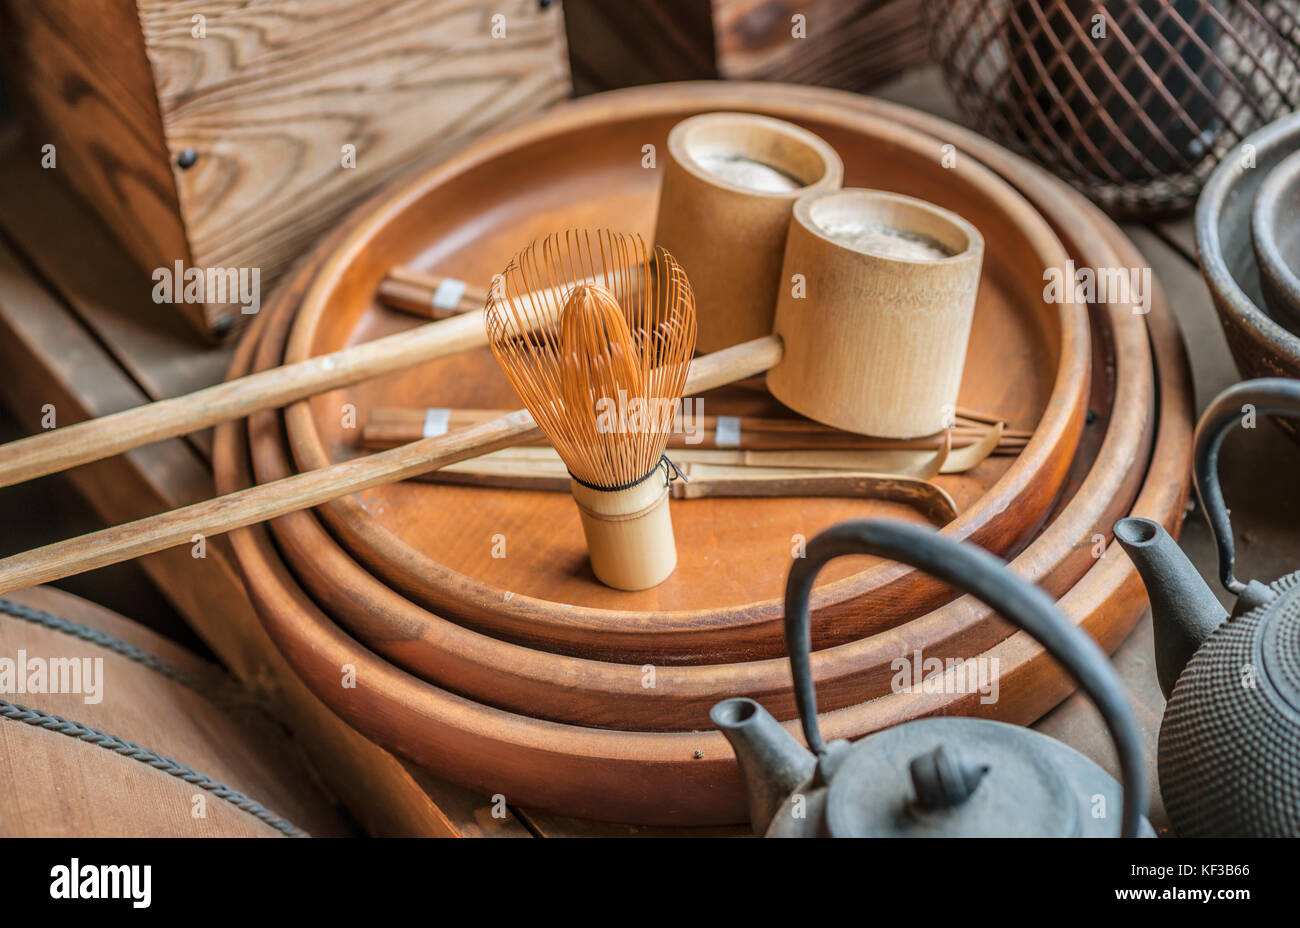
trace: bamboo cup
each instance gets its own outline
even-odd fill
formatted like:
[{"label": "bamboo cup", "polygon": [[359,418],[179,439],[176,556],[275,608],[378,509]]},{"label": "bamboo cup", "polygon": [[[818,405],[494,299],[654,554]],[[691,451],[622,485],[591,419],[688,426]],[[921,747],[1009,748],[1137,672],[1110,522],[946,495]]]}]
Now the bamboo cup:
[{"label": "bamboo cup", "polygon": [[[842,184],[843,166],[838,154],[821,138],[795,125],[771,118],[741,113],[709,113],[689,118],[676,125],[669,134],[659,204],[656,241],[680,262],[691,280],[697,303],[697,353],[708,353],[771,333],[787,231],[794,202],[810,190],[835,190]],[[790,189],[765,190],[726,178],[706,168],[728,160],[737,170],[749,169],[771,177],[772,170],[790,179]]]},{"label": "bamboo cup", "polygon": [[794,205],[781,278],[804,275],[806,292],[783,286],[777,302],[774,327],[786,344],[786,358],[766,376],[771,393],[790,408],[826,424],[857,433],[903,440],[933,434],[953,424],[982,262],[983,238],[972,224],[953,213],[919,199],[879,191],[850,189],[807,193]]}]

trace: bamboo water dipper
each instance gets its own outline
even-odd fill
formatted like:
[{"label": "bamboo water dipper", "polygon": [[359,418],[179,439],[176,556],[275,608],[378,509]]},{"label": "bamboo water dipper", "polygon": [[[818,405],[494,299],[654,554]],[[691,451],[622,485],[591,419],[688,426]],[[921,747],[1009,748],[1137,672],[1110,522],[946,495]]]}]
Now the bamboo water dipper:
[{"label": "bamboo water dipper", "polygon": [[[542,433],[528,410],[519,410],[459,432],[425,439],[366,457],[336,464],[29,551],[0,560],[0,594],[191,542],[195,536],[220,534],[380,485],[414,477],[452,463],[541,437]],[[272,408],[329,389],[484,343],[484,315],[474,313],[437,322],[386,339],[214,387],[173,401],[165,401],[86,423],[76,436],[94,435],[112,446],[107,450],[74,440],[61,456],[50,457],[48,440],[59,436],[57,431],[0,448],[0,486],[101,458],[148,441],[180,434],[256,410]],[[792,351],[807,354],[803,340],[814,337],[804,328],[791,326],[780,335],[768,335],[695,359],[689,366],[683,392],[696,394],[781,367],[788,343]],[[808,417],[826,423],[838,420],[844,405],[833,384],[821,384],[804,398],[797,377],[781,398]],[[828,352],[842,351],[841,342],[817,331],[816,344]],[[829,326],[853,327],[855,319],[847,313],[826,321]],[[134,437],[125,439],[113,431],[117,422],[131,425]],[[21,445],[41,463],[32,465],[12,450]],[[532,336],[515,333],[512,343],[526,346]],[[842,344],[852,344],[852,332],[846,331]],[[162,424],[149,424],[152,416],[163,418]]]},{"label": "bamboo water dipper", "polygon": [[[528,411],[518,410],[469,429],[418,441],[387,451],[303,473],[160,514],[46,546],[0,560],[0,594],[54,580],[191,542],[195,534],[216,535],[317,505],[368,488],[405,479],[542,435]],[[768,336],[696,359],[690,365],[684,389],[696,394],[769,370],[783,356],[783,344],[778,336]]]}]

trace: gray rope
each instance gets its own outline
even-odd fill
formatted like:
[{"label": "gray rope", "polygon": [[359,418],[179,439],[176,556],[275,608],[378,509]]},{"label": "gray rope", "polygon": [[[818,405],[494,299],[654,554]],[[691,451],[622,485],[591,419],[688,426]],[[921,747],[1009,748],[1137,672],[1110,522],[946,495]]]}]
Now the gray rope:
[{"label": "gray rope", "polygon": [[223,676],[210,675],[216,679],[202,679],[159,656],[138,646],[112,636],[98,629],[78,623],[52,613],[6,599],[0,597],[0,613],[67,634],[114,652],[188,688],[232,713],[260,712],[260,708],[239,688]]},{"label": "gray rope", "polygon": [[0,699],[0,718],[21,722],[71,737],[143,763],[202,789],[252,815],[274,829],[292,837],[308,837],[305,832],[237,790],[170,758],[116,736],[80,723]]},{"label": "gray rope", "polygon": [[[0,717],[23,722],[71,736],[147,764],[210,792],[258,818],[273,828],[292,837],[308,837],[307,833],[238,791],[174,760],[110,734],[30,708],[0,700]],[[247,709],[247,700],[231,686],[220,687],[204,681],[157,655],[101,631],[42,610],[0,598],[0,613],[70,635],[105,648],[140,664],[216,702],[234,702]]]},{"label": "gray rope", "polygon": [[0,612],[54,630],[65,633],[105,648],[136,662],[191,689],[201,692],[210,688],[187,672],[162,658],[128,642],[113,637],[99,630],[29,606],[0,598]]}]

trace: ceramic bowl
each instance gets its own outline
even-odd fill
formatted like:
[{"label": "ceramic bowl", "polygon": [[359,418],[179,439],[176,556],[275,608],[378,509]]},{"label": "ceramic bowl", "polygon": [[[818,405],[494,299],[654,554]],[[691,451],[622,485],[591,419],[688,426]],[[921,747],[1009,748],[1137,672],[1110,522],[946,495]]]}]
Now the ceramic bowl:
[{"label": "ceramic bowl", "polygon": [[[1224,158],[1205,186],[1196,208],[1196,239],[1201,272],[1210,291],[1238,371],[1246,378],[1277,376],[1300,378],[1300,337],[1283,326],[1266,311],[1251,237],[1251,213],[1258,191],[1274,168],[1300,147],[1300,112],[1276,121],[1252,134]],[[1283,420],[1278,423],[1299,442],[1300,434],[1293,420]]]},{"label": "ceramic bowl", "polygon": [[1275,319],[1294,333],[1300,334],[1300,220],[1300,151],[1293,151],[1268,174],[1256,195],[1252,215],[1252,239],[1259,270],[1262,293],[1267,308]]}]

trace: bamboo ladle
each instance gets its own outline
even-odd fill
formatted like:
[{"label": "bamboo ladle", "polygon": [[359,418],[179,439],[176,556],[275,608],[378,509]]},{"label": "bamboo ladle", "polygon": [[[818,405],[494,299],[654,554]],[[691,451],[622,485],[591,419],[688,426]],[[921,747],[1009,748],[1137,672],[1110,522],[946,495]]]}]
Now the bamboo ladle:
[{"label": "bamboo ladle", "polygon": [[[153,516],[38,548],[0,560],[0,594],[47,582],[194,541],[196,537],[220,534],[380,485],[406,479],[444,466],[541,436],[529,412],[519,410],[467,429],[410,443],[388,451],[310,471]],[[694,359],[686,383],[687,393],[701,393],[766,371],[780,362],[785,353],[781,336],[771,335]],[[424,333],[439,325],[459,324],[453,332],[463,348],[482,343],[482,315],[475,313],[422,327]],[[281,394],[295,392],[298,399],[312,394],[312,390],[292,391],[275,379]],[[377,352],[367,356],[367,363],[380,366],[389,356]],[[327,355],[304,364],[275,369],[276,375],[332,357]],[[184,403],[221,388],[216,386],[173,402]],[[471,341],[468,324],[476,324],[479,338]],[[315,367],[315,377],[326,378],[332,371]],[[273,400],[243,410],[274,408]],[[235,391],[228,404],[246,399],[241,391]],[[90,451],[83,462],[108,456]],[[118,417],[112,416],[86,423],[89,427]],[[257,374],[221,386],[257,379]],[[401,351],[403,346],[390,344],[389,352]],[[204,418],[202,409],[191,412],[191,416]],[[208,425],[223,420],[206,416]],[[175,435],[190,430],[182,424]]]},{"label": "bamboo ladle", "polygon": [[[186,396],[158,402],[0,446],[0,487],[111,456],[149,442],[184,434],[257,411],[280,407],[314,395],[487,343],[483,312],[468,312],[347,349],[209,387]],[[95,569],[311,507],[376,486],[415,477],[448,464],[541,437],[529,412],[520,410],[460,432],[421,440],[361,459],[340,463],[43,547],[0,560],[0,594]],[[787,373],[783,401],[815,420],[843,426],[845,414],[854,407],[814,373],[820,364],[810,364],[809,352],[845,351],[856,335],[848,330],[840,340],[796,326],[787,333],[798,370]],[[771,370],[787,356],[782,335],[773,334],[697,358],[691,365],[684,393],[692,395]]]}]

